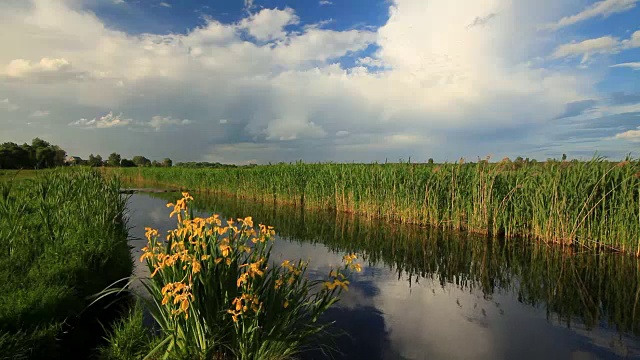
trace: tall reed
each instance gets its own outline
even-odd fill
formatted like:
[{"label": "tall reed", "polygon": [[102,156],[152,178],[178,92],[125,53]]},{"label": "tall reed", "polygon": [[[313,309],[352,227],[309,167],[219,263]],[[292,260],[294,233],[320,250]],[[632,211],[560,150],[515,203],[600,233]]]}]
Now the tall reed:
[{"label": "tall reed", "polygon": [[489,162],[444,164],[313,164],[295,163],[232,169],[137,168],[119,170],[124,180],[139,181],[248,198],[258,201],[283,203],[310,208],[332,209],[397,222],[425,225],[448,229],[463,230],[507,238],[524,237],[567,245],[578,244],[589,247],[607,247],[640,255],[640,162],[629,160],[614,164],[599,158],[585,162],[514,163],[506,159],[498,163]]},{"label": "tall reed", "polygon": [[125,201],[119,194],[119,182],[115,179],[105,179],[95,171],[83,169],[75,171],[49,171],[19,182],[0,182],[0,358],[58,358],[75,354],[79,356],[90,350],[85,347],[100,338],[99,333],[89,333],[86,315],[95,325],[95,317],[99,315],[97,308],[83,312],[89,303],[86,298],[118,279],[131,275],[132,263],[127,243],[127,229],[124,217]]}]

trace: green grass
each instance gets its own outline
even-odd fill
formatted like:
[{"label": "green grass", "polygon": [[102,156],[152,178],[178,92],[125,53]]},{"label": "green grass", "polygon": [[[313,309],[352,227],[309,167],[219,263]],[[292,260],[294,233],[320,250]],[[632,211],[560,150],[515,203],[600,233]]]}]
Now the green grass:
[{"label": "green grass", "polygon": [[510,238],[524,237],[567,245],[579,244],[591,248],[606,247],[640,255],[640,162],[626,161],[617,164],[598,159],[586,162],[563,162],[555,161],[533,164],[504,161],[499,163],[433,164],[282,164],[240,169],[134,168],[118,170],[125,181],[180,187],[193,190],[244,197],[255,201],[284,203],[309,208],[333,209],[396,222],[416,224]]},{"label": "green grass", "polygon": [[113,282],[131,274],[132,264],[127,243],[127,229],[123,214],[126,200],[119,195],[119,181],[112,179],[105,179],[96,172],[86,169],[72,171],[66,170],[39,172],[31,178],[18,181],[0,182],[0,358],[55,358],[85,351],[82,347],[91,343],[98,335],[90,333],[92,329],[85,320],[100,316],[100,305],[86,311],[89,301],[87,297],[100,291]]},{"label": "green grass", "polygon": [[[154,348],[160,343],[152,334],[152,330],[144,325],[144,308],[142,304],[138,302],[127,310],[120,319],[116,321],[111,330],[107,332],[106,340],[106,344],[100,347],[98,353],[98,358],[102,360],[126,360],[143,359]],[[152,356],[151,359],[156,359]]]},{"label": "green grass", "polygon": [[38,170],[0,170],[0,182],[17,181],[34,178],[36,174],[44,172],[44,170],[36,171]]}]

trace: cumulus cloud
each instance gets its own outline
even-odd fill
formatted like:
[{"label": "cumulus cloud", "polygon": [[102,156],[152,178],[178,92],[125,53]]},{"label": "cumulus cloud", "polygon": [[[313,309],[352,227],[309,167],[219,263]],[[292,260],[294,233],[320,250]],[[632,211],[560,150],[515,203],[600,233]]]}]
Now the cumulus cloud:
[{"label": "cumulus cloud", "polygon": [[612,65],[609,67],[616,68],[629,68],[633,70],[640,70],[640,62],[630,62],[628,63],[623,63]]},{"label": "cumulus cloud", "polygon": [[170,8],[172,7],[172,5],[166,2],[160,2],[159,5],[163,7]]},{"label": "cumulus cloud", "polygon": [[635,130],[631,130],[624,132],[616,134],[615,137],[616,139],[620,139],[635,142],[640,142],[640,127],[639,127]]},{"label": "cumulus cloud", "polygon": [[332,1],[326,0],[320,0],[319,3],[319,5],[323,6],[324,5],[332,5],[333,3]]},{"label": "cumulus cloud", "polygon": [[292,8],[285,8],[284,10],[274,9],[263,9],[259,12],[252,15],[248,18],[243,19],[239,24],[240,29],[246,29],[250,35],[260,41],[267,41],[284,38],[287,33],[283,30],[286,26],[299,23],[299,19]]},{"label": "cumulus cloud", "polygon": [[[193,155],[241,163],[253,158],[263,162],[275,160],[372,160],[424,154],[437,158],[472,157],[490,152],[510,151],[503,141],[511,141],[522,153],[522,138],[535,133],[564,112],[567,103],[595,98],[594,78],[569,70],[544,68],[529,61],[532,57],[543,57],[537,26],[557,18],[557,1],[521,2],[502,0],[471,2],[460,0],[395,0],[389,3],[389,19],[379,29],[363,28],[333,30],[303,25],[293,9],[265,9],[230,24],[209,18],[185,33],[132,35],[118,30],[75,2],[34,0],[27,5],[20,1],[0,2],[0,29],[8,40],[0,53],[0,64],[7,64],[16,59],[30,59],[12,71],[20,76],[13,81],[0,82],[0,94],[15,94],[15,99],[25,99],[33,110],[55,100],[56,110],[46,119],[53,125],[67,125],[70,119],[80,119],[58,135],[86,153],[103,150],[92,148],[111,142],[128,145],[134,155],[140,148],[153,149],[163,142],[163,153],[171,151],[175,160],[196,160]],[[44,72],[43,67],[52,68],[54,73],[81,73],[93,81],[69,81],[69,75],[55,77],[48,81],[17,81]],[[498,14],[485,26],[469,29],[480,14]],[[83,132],[80,138],[77,127],[114,128],[106,133]],[[108,114],[102,117],[82,119],[85,114],[104,114],[110,109],[121,111],[128,116]],[[171,138],[185,141],[167,141],[168,133],[156,129],[172,128]],[[151,131],[144,139],[129,129]],[[456,149],[439,146],[449,141],[457,143]]]},{"label": "cumulus cloud", "polygon": [[579,13],[561,18],[559,21],[545,25],[544,29],[555,30],[571,25],[596,17],[607,17],[613,14],[624,12],[634,8],[639,0],[602,0],[591,5]]},{"label": "cumulus cloud", "polygon": [[82,72],[74,71],[71,62],[63,58],[55,58],[43,57],[38,63],[23,59],[14,59],[5,67],[4,75],[11,79],[42,81],[71,80],[79,80],[86,78],[86,74]]},{"label": "cumulus cloud", "polygon": [[622,46],[624,49],[628,49],[640,47],[640,30],[638,30],[633,33],[629,39],[622,42]]},{"label": "cumulus cloud", "polygon": [[11,112],[15,111],[19,109],[19,106],[13,103],[7,98],[0,100],[0,109],[2,109]]},{"label": "cumulus cloud", "polygon": [[98,118],[94,118],[90,120],[83,118],[74,122],[67,124],[70,126],[76,126],[84,128],[93,128],[102,129],[118,127],[126,126],[132,124],[132,119],[128,119],[124,118],[122,114],[114,115],[113,112],[109,112],[109,113],[103,116]]}]

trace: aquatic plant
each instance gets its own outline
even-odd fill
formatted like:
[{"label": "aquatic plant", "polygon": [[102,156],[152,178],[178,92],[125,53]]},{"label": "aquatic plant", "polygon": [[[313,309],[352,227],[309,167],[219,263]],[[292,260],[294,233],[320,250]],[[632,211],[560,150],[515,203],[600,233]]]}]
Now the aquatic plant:
[{"label": "aquatic plant", "polygon": [[311,280],[306,277],[307,262],[286,260],[279,264],[273,263],[271,259],[272,240],[275,233],[274,228],[260,224],[255,227],[251,217],[223,220],[216,215],[206,218],[194,217],[189,204],[194,198],[185,192],[177,202],[168,204],[177,219],[177,227],[162,238],[156,229],[146,228],[147,243],[140,260],[146,262],[151,276],[143,282],[151,297],[142,297],[161,330],[159,345],[150,353],[185,358],[289,359],[312,346],[322,346],[317,340],[330,324],[321,322],[320,316],[337,301],[341,291],[348,288],[349,281],[345,278],[349,271],[361,271],[354,254],[345,256],[345,264],[339,269],[330,269],[327,279]]},{"label": "aquatic plant", "polygon": [[[310,243],[319,243],[336,253],[358,253],[361,259],[374,266],[394,269],[399,277],[411,282],[439,284],[444,287],[456,287],[469,292],[481,293],[485,300],[509,294],[524,304],[546,309],[549,318],[572,327],[579,323],[591,329],[606,326],[622,333],[640,335],[640,260],[606,250],[596,251],[546,246],[545,244],[488,239],[480,235],[472,235],[402,224],[389,224],[384,221],[340,212],[318,211],[302,211],[293,207],[281,206],[232,197],[208,196],[200,195],[191,206],[199,212],[223,211],[230,216],[251,213],[255,221],[276,225],[280,239]],[[155,194],[152,196],[168,199],[168,194]]]},{"label": "aquatic plant", "polygon": [[605,247],[640,255],[640,162],[631,159],[615,164],[599,157],[586,162],[548,161],[544,163],[500,161],[494,164],[484,160],[473,163],[462,161],[451,164],[414,164],[410,163],[378,164],[316,164],[294,163],[231,169],[141,168],[119,170],[123,180],[146,182],[220,194],[225,194],[265,202],[274,202],[309,208],[329,209],[383,219],[388,221],[432,226],[445,229],[462,230],[498,237],[515,238],[526,237],[540,241],[596,248]]}]

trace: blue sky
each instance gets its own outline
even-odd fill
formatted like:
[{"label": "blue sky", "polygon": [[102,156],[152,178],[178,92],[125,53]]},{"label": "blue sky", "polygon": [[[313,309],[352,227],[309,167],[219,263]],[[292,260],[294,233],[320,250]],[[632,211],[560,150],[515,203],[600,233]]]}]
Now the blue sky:
[{"label": "blue sky", "polygon": [[149,158],[240,163],[290,161],[378,161],[402,159],[451,161],[461,158],[520,156],[543,159],[567,154],[571,157],[590,158],[595,152],[615,159],[640,152],[640,0],[563,1],[455,0],[210,1],[194,0],[7,0],[0,3],[0,30],[3,34],[0,58],[0,141],[27,142],[39,135],[78,156],[119,152],[124,156],[145,155]]}]

